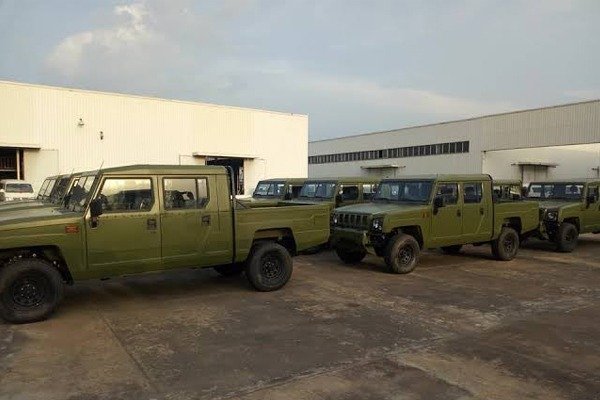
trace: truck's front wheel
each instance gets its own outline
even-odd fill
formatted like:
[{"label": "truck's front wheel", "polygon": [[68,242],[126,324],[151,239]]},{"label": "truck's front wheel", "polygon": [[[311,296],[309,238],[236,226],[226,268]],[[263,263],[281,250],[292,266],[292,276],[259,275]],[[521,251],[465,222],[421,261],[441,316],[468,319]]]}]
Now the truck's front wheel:
[{"label": "truck's front wheel", "polygon": [[558,252],[572,252],[576,248],[578,239],[578,235],[579,233],[575,225],[567,222],[563,222],[560,226],[558,231],[556,235],[556,244]]},{"label": "truck's front wheel", "polygon": [[416,266],[420,252],[420,246],[413,236],[401,233],[391,238],[386,248],[384,258],[390,272],[401,274],[404,274],[412,272]]},{"label": "truck's front wheel", "polygon": [[344,247],[336,247],[335,250],[337,255],[344,263],[349,264],[356,264],[362,261],[365,257],[367,253],[364,249],[360,248],[356,250],[350,250]]},{"label": "truck's front wheel", "polygon": [[62,300],[63,294],[63,284],[61,275],[55,267],[47,261],[36,258],[21,258],[10,262],[0,268],[0,315],[4,320],[14,323],[23,323],[39,321],[48,317]]},{"label": "truck's front wheel", "polygon": [[517,232],[513,228],[507,227],[503,227],[500,234],[498,238],[492,242],[492,252],[495,258],[502,261],[509,261],[514,259],[517,254],[519,247],[519,236]]},{"label": "truck's front wheel", "polygon": [[293,268],[293,263],[290,255],[286,248],[276,243],[270,242],[265,242],[254,246],[247,262],[246,269],[246,275],[252,286],[259,291],[274,291],[284,286],[291,277]]}]

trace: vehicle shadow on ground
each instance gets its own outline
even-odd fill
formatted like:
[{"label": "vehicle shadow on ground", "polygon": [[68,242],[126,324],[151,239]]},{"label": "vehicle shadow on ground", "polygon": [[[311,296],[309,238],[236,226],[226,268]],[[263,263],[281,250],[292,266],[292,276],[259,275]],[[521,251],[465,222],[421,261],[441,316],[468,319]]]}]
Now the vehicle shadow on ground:
[{"label": "vehicle shadow on ground", "polygon": [[66,287],[64,300],[59,311],[69,312],[71,308],[89,307],[91,305],[102,305],[102,309],[116,303],[134,300],[160,302],[165,300],[192,296],[197,297],[204,297],[221,295],[225,292],[236,294],[254,291],[244,275],[229,277],[223,277],[210,268],[202,269],[195,269],[191,268],[181,270],[142,275],[118,277],[108,280],[93,280],[78,282],[74,285]]},{"label": "vehicle shadow on ground", "polygon": [[[552,242],[535,238],[532,238],[521,244],[522,249],[549,252],[556,252],[556,245]],[[591,249],[596,246],[600,245],[600,236],[596,235],[588,235],[579,237],[576,250],[584,250]]]}]

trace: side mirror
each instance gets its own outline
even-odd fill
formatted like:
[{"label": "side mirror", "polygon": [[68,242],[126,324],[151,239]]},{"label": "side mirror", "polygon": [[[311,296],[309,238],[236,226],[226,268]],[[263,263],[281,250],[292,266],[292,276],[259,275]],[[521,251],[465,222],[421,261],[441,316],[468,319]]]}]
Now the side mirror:
[{"label": "side mirror", "polygon": [[90,202],[90,214],[93,220],[99,216],[102,215],[103,211],[102,207],[102,203],[101,199],[98,198],[94,199]]},{"label": "side mirror", "polygon": [[587,206],[589,207],[589,205],[596,203],[597,199],[595,194],[589,194],[586,199]]},{"label": "side mirror", "polygon": [[445,205],[445,197],[442,195],[438,195],[434,197],[433,206],[433,210],[434,214],[437,214],[438,209],[444,207]]},{"label": "side mirror", "polygon": [[340,204],[341,203],[343,199],[341,194],[337,194],[335,197],[335,200],[336,206]]}]

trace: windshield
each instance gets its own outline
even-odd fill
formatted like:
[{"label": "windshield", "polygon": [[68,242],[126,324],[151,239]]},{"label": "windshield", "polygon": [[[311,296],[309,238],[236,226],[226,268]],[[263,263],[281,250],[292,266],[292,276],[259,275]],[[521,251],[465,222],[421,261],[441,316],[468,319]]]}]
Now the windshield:
[{"label": "windshield", "polygon": [[277,198],[285,196],[285,182],[259,182],[253,194],[253,197],[277,197]]},{"label": "windshield", "polygon": [[306,198],[325,199],[329,199],[334,197],[335,193],[336,183],[334,182],[313,182],[311,183],[305,183],[300,191],[299,197]]},{"label": "windshield", "polygon": [[51,180],[52,179],[46,179],[42,184],[38,192],[38,199],[42,199],[45,198],[47,190],[50,184]]},{"label": "windshield", "polygon": [[27,183],[7,183],[5,191],[8,193],[32,193],[34,192],[31,184]]},{"label": "windshield", "polygon": [[375,195],[374,200],[406,202],[427,203],[429,201],[433,184],[433,181],[394,181],[382,182],[379,186]]},{"label": "windshield", "polygon": [[46,196],[52,204],[58,204],[62,201],[69,186],[71,179],[70,177],[66,177],[58,180],[51,191],[48,192]]},{"label": "windshield", "polygon": [[565,200],[572,200],[577,201],[582,199],[584,184],[580,183],[531,183],[528,190],[527,197],[531,198]]},{"label": "windshield", "polygon": [[79,178],[74,182],[72,187],[69,192],[64,198],[64,204],[66,208],[74,211],[82,209],[86,207],[90,191],[93,184],[95,180],[95,176],[91,175],[87,176],[83,176]]}]

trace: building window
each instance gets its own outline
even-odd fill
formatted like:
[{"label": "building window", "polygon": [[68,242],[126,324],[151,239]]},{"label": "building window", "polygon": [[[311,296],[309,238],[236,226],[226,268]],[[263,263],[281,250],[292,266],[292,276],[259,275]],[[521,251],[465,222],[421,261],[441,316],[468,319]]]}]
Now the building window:
[{"label": "building window", "polygon": [[470,149],[470,141],[457,141],[459,142],[440,143],[425,145],[411,146],[374,150],[370,150],[312,156],[308,157],[308,164],[317,164],[356,161],[393,158],[428,156],[446,154],[468,153]]}]

